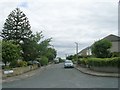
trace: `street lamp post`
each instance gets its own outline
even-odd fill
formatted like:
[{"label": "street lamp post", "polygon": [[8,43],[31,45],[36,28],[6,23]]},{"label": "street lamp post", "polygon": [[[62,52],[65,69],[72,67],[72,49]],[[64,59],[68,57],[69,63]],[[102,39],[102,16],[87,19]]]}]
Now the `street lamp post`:
[{"label": "street lamp post", "polygon": [[65,54],[65,58],[67,59],[67,54]]},{"label": "street lamp post", "polygon": [[79,43],[75,42],[76,46],[76,60],[78,64],[78,44]]}]

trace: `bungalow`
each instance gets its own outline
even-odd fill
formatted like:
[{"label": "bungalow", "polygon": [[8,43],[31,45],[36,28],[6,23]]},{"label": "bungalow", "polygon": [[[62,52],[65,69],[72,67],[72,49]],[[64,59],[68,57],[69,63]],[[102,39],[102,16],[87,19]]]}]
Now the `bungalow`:
[{"label": "bungalow", "polygon": [[[112,47],[110,49],[111,52],[120,52],[120,46],[119,48],[120,44],[120,37],[112,34],[109,35],[103,38],[104,39],[108,40],[112,43]],[[92,55],[91,48],[92,44],[90,47],[87,47],[79,52],[79,55],[84,56]]]},{"label": "bungalow", "polygon": [[92,55],[91,48],[92,47],[86,47],[86,48],[80,51],[78,55],[83,56],[85,56]]}]

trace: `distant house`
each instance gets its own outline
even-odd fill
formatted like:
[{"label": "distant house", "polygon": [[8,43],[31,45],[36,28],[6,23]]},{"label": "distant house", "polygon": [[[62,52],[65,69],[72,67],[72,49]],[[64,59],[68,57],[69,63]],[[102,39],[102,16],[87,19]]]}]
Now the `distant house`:
[{"label": "distant house", "polygon": [[[120,52],[120,37],[112,34],[109,35],[103,38],[104,39],[108,40],[112,43],[112,47],[110,49],[111,52]],[[85,56],[92,55],[92,50],[91,49],[92,45],[89,47],[87,47],[79,52],[80,57],[81,56]]]},{"label": "distant house", "polygon": [[86,47],[86,48],[80,51],[79,54],[81,56],[85,56],[92,55],[91,48],[92,47]]}]

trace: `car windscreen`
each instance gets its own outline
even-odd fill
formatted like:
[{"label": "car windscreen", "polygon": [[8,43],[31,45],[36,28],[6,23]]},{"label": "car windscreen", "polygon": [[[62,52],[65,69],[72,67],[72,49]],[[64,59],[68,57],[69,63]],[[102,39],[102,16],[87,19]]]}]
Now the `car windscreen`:
[{"label": "car windscreen", "polygon": [[65,61],[65,63],[72,63],[72,61]]}]

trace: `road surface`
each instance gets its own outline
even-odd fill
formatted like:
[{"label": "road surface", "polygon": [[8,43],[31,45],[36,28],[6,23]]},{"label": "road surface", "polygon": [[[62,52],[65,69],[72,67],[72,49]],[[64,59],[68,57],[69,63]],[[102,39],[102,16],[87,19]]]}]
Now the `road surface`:
[{"label": "road surface", "polygon": [[39,72],[35,75],[31,77],[24,79],[11,82],[7,83],[5,83],[3,84],[3,88],[117,88],[118,86],[118,80],[117,78],[109,77],[100,77],[88,75],[82,73],[74,68],[64,69],[63,64],[62,62],[61,64],[57,64],[49,66],[50,67],[46,69],[41,72]]}]

